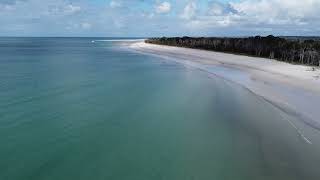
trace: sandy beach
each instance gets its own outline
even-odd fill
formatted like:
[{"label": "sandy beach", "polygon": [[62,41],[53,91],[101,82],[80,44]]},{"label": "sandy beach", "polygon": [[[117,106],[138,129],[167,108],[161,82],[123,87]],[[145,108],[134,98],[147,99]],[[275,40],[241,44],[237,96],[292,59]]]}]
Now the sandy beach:
[{"label": "sandy beach", "polygon": [[311,144],[313,135],[305,132],[304,127],[311,127],[318,130],[320,129],[320,111],[318,110],[320,106],[320,69],[307,66],[290,64],[270,59],[244,56],[217,52],[159,45],[149,44],[142,42],[137,42],[130,45],[130,48],[141,53],[145,53],[161,57],[168,60],[183,64],[186,67],[198,69],[207,73],[211,76],[216,76],[240,85],[290,115],[299,117],[300,122],[288,122],[307,143]]}]

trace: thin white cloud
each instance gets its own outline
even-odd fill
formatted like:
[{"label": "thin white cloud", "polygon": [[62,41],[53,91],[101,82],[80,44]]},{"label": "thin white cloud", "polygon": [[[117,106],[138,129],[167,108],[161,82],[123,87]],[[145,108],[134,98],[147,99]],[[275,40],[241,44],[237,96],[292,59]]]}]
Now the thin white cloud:
[{"label": "thin white cloud", "polygon": [[171,4],[168,2],[164,2],[157,4],[155,8],[156,12],[156,13],[160,14],[169,13],[171,10]]},{"label": "thin white cloud", "polygon": [[27,1],[25,0],[0,0],[0,4],[8,4],[12,5],[20,1]]},{"label": "thin white cloud", "polygon": [[224,11],[224,10],[223,6],[217,3],[213,3],[215,4],[212,4],[211,8],[209,10],[209,14],[216,15],[222,15]]},{"label": "thin white cloud", "polygon": [[67,5],[64,7],[64,13],[68,14],[72,14],[77,13],[81,11],[81,7],[80,6],[76,6],[71,4]]},{"label": "thin white cloud", "polygon": [[190,1],[184,8],[183,13],[179,16],[182,18],[188,20],[192,19],[194,16],[195,18],[197,7],[196,3],[194,1]]},{"label": "thin white cloud", "polygon": [[14,6],[6,4],[0,4],[0,10],[4,11],[8,11],[16,9],[14,7]]},{"label": "thin white cloud", "polygon": [[116,0],[112,0],[109,5],[110,5],[111,8],[118,8],[122,6],[122,3],[121,2]]},{"label": "thin white cloud", "polygon": [[68,15],[72,15],[80,12],[82,7],[70,4],[49,4],[47,8],[47,15],[62,16]]},{"label": "thin white cloud", "polygon": [[81,28],[86,29],[91,29],[92,25],[91,24],[87,22],[83,22],[82,24],[81,22]]}]

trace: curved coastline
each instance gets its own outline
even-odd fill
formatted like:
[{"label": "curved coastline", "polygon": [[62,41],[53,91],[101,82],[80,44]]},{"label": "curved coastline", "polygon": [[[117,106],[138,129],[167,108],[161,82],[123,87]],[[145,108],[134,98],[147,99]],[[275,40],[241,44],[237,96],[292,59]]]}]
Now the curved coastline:
[{"label": "curved coastline", "polygon": [[320,113],[317,109],[320,105],[320,79],[319,81],[320,70],[310,71],[310,67],[301,65],[294,65],[268,59],[208,51],[160,45],[148,44],[144,42],[135,42],[130,45],[130,49],[137,51],[137,52],[156,56],[171,60],[184,65],[188,67],[195,68],[215,76],[240,85],[258,97],[289,115],[298,118],[304,125],[300,125],[299,122],[288,122],[297,132],[300,137],[308,144],[312,144],[312,140],[308,136],[308,131],[305,127],[304,124],[318,131],[320,130]]}]

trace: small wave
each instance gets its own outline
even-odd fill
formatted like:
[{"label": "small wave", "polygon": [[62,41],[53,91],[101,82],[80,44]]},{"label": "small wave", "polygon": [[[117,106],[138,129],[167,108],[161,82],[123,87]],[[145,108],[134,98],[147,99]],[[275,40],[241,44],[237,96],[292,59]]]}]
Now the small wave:
[{"label": "small wave", "polygon": [[143,41],[146,39],[110,39],[108,40],[95,40],[91,41],[94,43],[95,42],[130,42],[139,41]]}]

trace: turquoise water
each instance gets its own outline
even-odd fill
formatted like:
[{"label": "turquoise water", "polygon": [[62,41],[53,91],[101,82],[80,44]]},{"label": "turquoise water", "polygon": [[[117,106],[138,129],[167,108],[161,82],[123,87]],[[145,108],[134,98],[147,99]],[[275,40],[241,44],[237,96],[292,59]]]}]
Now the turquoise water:
[{"label": "turquoise water", "polygon": [[[306,143],[289,122],[298,122],[295,118],[290,116],[241,87],[214,77],[210,77],[205,73],[162,59],[128,50],[119,42],[91,42],[100,38],[0,38],[0,180],[68,180],[72,179],[83,180],[145,180],[207,180],[211,179],[224,180],[283,180],[320,179],[318,168],[320,160],[319,142]],[[304,130],[314,137],[320,136],[316,131],[306,126]]]}]

